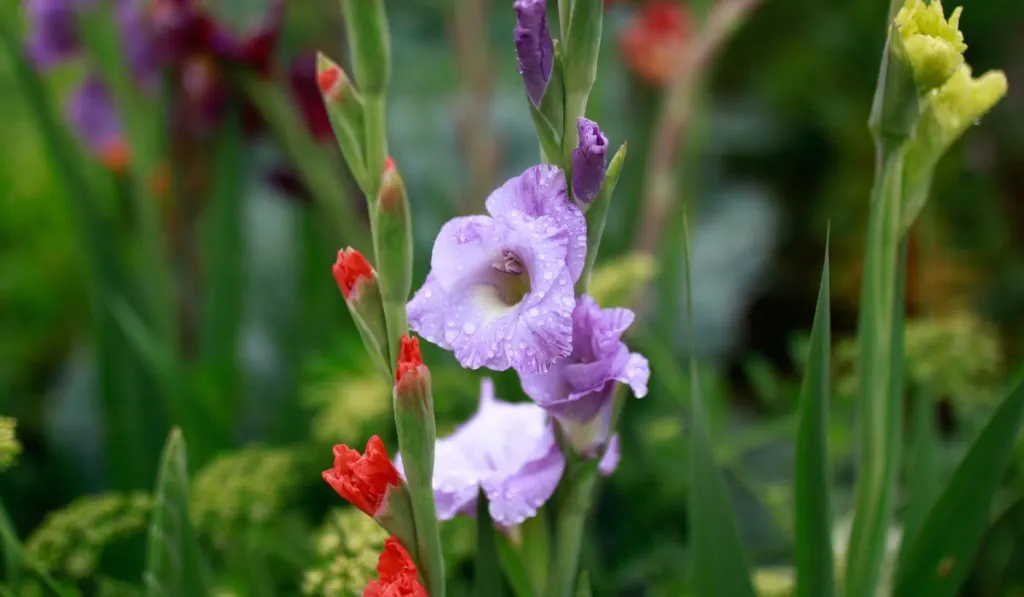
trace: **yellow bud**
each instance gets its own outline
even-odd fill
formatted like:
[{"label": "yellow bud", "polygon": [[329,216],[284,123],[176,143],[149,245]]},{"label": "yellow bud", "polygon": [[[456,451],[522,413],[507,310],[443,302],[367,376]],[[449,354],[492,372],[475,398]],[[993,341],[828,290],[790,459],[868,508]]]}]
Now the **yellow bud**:
[{"label": "yellow bud", "polygon": [[931,121],[931,125],[937,128],[944,145],[948,146],[963,134],[967,127],[984,115],[1006,94],[1008,86],[1005,74],[1001,71],[990,71],[977,78],[972,77],[970,67],[963,64],[948,80],[929,97],[923,117]]},{"label": "yellow bud", "polygon": [[956,7],[947,21],[940,1],[936,0],[927,5],[921,0],[908,0],[897,14],[895,22],[899,32],[906,59],[911,65],[916,83],[922,93],[940,86],[956,72],[964,63],[963,54],[967,47],[959,28],[959,19],[963,7]]}]

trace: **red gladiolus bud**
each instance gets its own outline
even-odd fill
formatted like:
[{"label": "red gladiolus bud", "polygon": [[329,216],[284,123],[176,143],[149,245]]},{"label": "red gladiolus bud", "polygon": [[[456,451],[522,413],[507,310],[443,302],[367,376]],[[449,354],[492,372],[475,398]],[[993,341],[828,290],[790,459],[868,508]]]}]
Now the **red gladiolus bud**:
[{"label": "red gladiolus bud", "polygon": [[381,439],[374,434],[367,442],[364,455],[344,445],[336,445],[333,449],[335,459],[333,468],[323,471],[322,477],[338,494],[370,516],[375,518],[384,503],[389,486],[399,487],[400,481],[398,473],[391,461]]},{"label": "red gladiolus bud", "polygon": [[643,6],[633,23],[625,30],[620,40],[620,48],[627,64],[640,78],[653,85],[658,86],[665,84],[673,75],[688,50],[692,29],[689,15],[683,5],[677,2],[657,2]]},{"label": "red gladiolus bud", "polygon": [[396,384],[400,384],[406,376],[414,372],[423,365],[418,339],[403,335],[401,339],[401,343],[396,372]]},{"label": "red gladiolus bud", "polygon": [[338,252],[337,260],[331,269],[340,290],[345,298],[349,299],[358,282],[363,279],[373,280],[375,276],[373,268],[360,252],[352,248],[346,248]]},{"label": "red gladiolus bud", "polygon": [[379,558],[377,567],[378,579],[370,582],[364,590],[363,597],[429,597],[426,591],[420,583],[416,566],[408,552],[396,537],[390,537],[385,543],[384,548]]}]

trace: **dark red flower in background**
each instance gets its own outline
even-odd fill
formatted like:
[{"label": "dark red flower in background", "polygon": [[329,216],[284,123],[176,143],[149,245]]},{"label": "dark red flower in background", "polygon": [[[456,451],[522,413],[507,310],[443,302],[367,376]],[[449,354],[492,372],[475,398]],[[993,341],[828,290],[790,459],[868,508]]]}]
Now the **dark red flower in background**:
[{"label": "dark red flower in background", "polygon": [[684,5],[677,2],[668,2],[661,1],[643,5],[620,39],[620,49],[627,65],[637,76],[651,85],[660,86],[666,83],[671,77],[687,52],[692,32],[692,25],[690,16]]}]

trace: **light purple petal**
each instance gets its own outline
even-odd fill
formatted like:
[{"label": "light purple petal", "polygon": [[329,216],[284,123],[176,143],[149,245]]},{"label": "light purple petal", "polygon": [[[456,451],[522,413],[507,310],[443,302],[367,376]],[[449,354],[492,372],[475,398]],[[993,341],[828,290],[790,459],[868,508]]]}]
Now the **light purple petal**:
[{"label": "light purple petal", "polygon": [[76,22],[76,11],[81,3],[73,0],[26,0],[25,5],[29,27],[27,46],[28,53],[37,68],[47,69],[76,55],[80,48]]},{"label": "light purple petal", "polygon": [[620,442],[619,435],[615,434],[611,438],[598,466],[599,473],[604,476],[609,476],[616,470],[621,458],[620,447]]},{"label": "light purple petal", "polygon": [[645,397],[648,391],[648,383],[650,375],[649,363],[647,359],[638,353],[631,353],[628,363],[626,364],[624,376],[617,379],[628,384],[636,397],[641,398]]},{"label": "light purple petal", "polygon": [[582,211],[569,199],[564,172],[558,167],[551,165],[538,165],[528,169],[519,176],[508,180],[486,199],[486,208],[493,217],[498,218],[510,212],[520,212],[530,217],[549,216],[554,220],[555,225],[564,228],[568,236],[568,250],[566,260],[573,284],[579,279],[586,256],[586,222]]},{"label": "light purple petal", "polygon": [[[492,380],[483,379],[479,411],[452,434],[437,441],[433,484],[439,519],[446,520],[460,514],[472,514],[479,488],[483,488],[488,498],[492,518],[501,526],[513,526],[534,515],[553,493],[564,470],[565,460],[558,447],[551,422],[545,412],[532,403],[509,403],[495,399]],[[395,465],[400,468],[400,458]]]}]

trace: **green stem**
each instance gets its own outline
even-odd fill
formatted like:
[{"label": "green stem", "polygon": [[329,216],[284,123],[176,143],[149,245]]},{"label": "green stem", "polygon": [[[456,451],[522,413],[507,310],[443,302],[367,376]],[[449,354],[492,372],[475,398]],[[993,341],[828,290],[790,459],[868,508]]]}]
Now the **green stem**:
[{"label": "green stem", "polygon": [[901,351],[894,350],[894,335],[902,332],[894,327],[902,322],[901,281],[903,273],[899,266],[900,238],[900,217],[904,163],[903,148],[890,149],[884,143],[879,152],[879,170],[872,196],[862,285],[861,310],[858,333],[859,365],[858,433],[860,453],[854,520],[849,546],[846,585],[848,597],[874,597],[884,557],[885,538],[892,520],[896,477],[899,459],[902,397],[898,389],[902,359]]},{"label": "green stem", "polygon": [[565,99],[565,105],[563,127],[562,146],[563,157],[566,165],[571,165],[571,157],[572,151],[578,146],[578,141],[577,118],[585,116],[588,99],[588,93],[569,93],[568,90]]},{"label": "green stem", "polygon": [[567,39],[567,35],[569,22],[569,16],[571,12],[571,8],[572,0],[558,0],[558,9],[559,25],[560,39],[563,44],[563,50],[564,48],[564,44]]},{"label": "green stem", "polygon": [[386,109],[384,95],[366,95],[364,101],[366,164],[366,185],[367,199],[372,205],[376,200],[376,196],[379,191],[385,162],[388,156],[388,144],[386,134]]},{"label": "green stem", "polygon": [[580,553],[587,515],[592,501],[597,478],[597,470],[596,461],[586,461],[569,466],[575,466],[575,470],[566,475],[566,482],[563,498],[559,503],[556,522],[555,537],[555,558],[554,565],[550,567],[549,583],[547,597],[573,597],[575,582],[579,564]]}]

